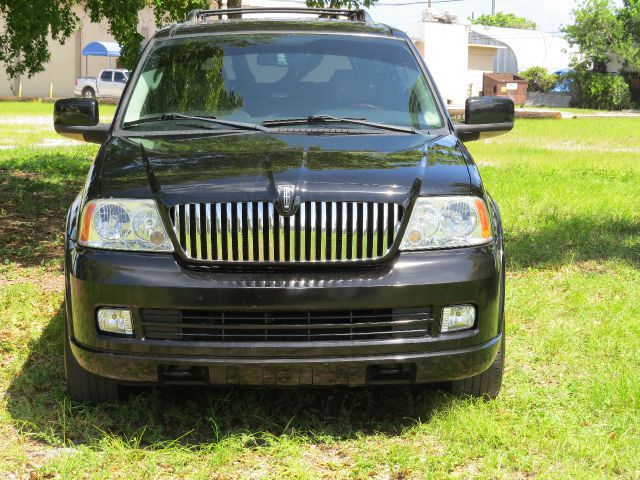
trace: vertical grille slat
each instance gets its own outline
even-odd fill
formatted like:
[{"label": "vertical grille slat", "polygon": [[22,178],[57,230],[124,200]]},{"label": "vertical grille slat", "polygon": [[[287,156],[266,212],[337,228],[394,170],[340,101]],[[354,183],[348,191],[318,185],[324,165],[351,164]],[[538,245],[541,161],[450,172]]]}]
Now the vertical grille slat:
[{"label": "vertical grille slat", "polygon": [[394,225],[397,218],[397,209],[395,205],[391,205],[390,208],[390,212],[389,219],[387,224],[389,240],[387,245],[392,245],[394,241],[395,231]]},{"label": "vertical grille slat", "polygon": [[320,202],[314,202],[315,218],[315,241],[314,258],[318,261],[322,260],[322,252],[321,254],[322,246],[322,217],[321,208],[322,206]]},{"label": "vertical grille slat", "polygon": [[185,205],[185,246],[187,253],[190,257],[193,257],[192,249],[191,244],[192,246],[191,237],[191,213],[190,204]]},{"label": "vertical grille slat", "polygon": [[264,206],[266,219],[263,234],[266,238],[264,248],[264,254],[265,260],[272,262],[275,260],[273,250],[273,231],[274,227],[273,222],[273,205],[264,203]]},{"label": "vertical grille slat", "polygon": [[201,211],[203,212],[205,228],[204,231],[206,246],[206,254],[205,259],[210,260],[214,259],[213,248],[212,229],[211,204],[201,204]]},{"label": "vertical grille slat", "polygon": [[243,223],[245,227],[246,232],[245,240],[246,252],[245,257],[247,261],[254,262],[254,254],[253,249],[254,245],[254,241],[253,210],[253,204],[247,203],[243,203]]},{"label": "vertical grille slat", "polygon": [[382,250],[386,251],[390,248],[389,240],[389,236],[387,226],[389,223],[389,205],[384,203],[383,210],[383,220],[381,229],[382,239],[383,239],[382,244]]},{"label": "vertical grille slat", "polygon": [[358,233],[359,237],[358,241],[358,245],[360,252],[359,258],[367,258],[368,234],[368,230],[367,226],[368,222],[368,208],[367,204],[363,203],[359,203],[359,211],[363,213],[361,213],[361,220],[358,225]]},{"label": "vertical grille slat", "polygon": [[225,214],[226,223],[225,221],[226,245],[227,249],[226,254],[226,260],[232,261],[235,260],[233,253],[233,231],[232,208],[232,204],[228,203],[225,208],[226,216]]},{"label": "vertical grille slat", "polygon": [[292,261],[291,254],[291,236],[292,224],[291,226],[292,217],[283,217],[284,231],[284,260],[287,262]]},{"label": "vertical grille slat", "polygon": [[373,260],[382,257],[393,247],[404,211],[400,205],[391,203],[347,202],[303,202],[292,216],[281,216],[271,202],[250,202],[193,203],[171,207],[169,213],[173,228],[180,246],[187,257],[196,260],[220,262],[256,263],[267,262],[324,262]]},{"label": "vertical grille slat", "polygon": [[343,261],[347,259],[348,238],[347,231],[347,216],[348,218],[347,210],[348,206],[344,201],[341,204],[341,251],[339,257]]},{"label": "vertical grille slat", "polygon": [[181,245],[182,249],[186,251],[186,229],[184,228],[185,222],[185,206],[181,204],[178,208],[178,213],[176,216],[176,223],[175,227],[180,245]]},{"label": "vertical grille slat", "polygon": [[309,205],[310,211],[310,230],[309,228],[310,244],[309,248],[310,250],[310,261],[317,261],[316,252],[316,238],[317,240],[316,231],[316,203],[311,201]]},{"label": "vertical grille slat", "polygon": [[306,254],[306,237],[305,233],[306,229],[306,210],[305,205],[301,205],[300,210],[300,216],[298,224],[298,229],[296,235],[297,241],[299,245],[298,256],[297,260],[302,261],[307,261]]},{"label": "vertical grille slat", "polygon": [[353,202],[352,205],[351,245],[351,259],[356,260],[358,259],[358,227],[359,223],[358,210],[358,206],[357,202]]},{"label": "vertical grille slat", "polygon": [[202,259],[202,242],[201,240],[202,236],[201,227],[200,204],[192,204],[193,214],[193,224],[195,232],[195,236],[191,238],[193,242],[193,248],[196,258]]},{"label": "vertical grille slat", "polygon": [[326,208],[327,204],[323,202],[318,205],[320,205],[320,220],[319,224],[320,240],[320,261],[324,262],[327,258],[326,254],[327,244],[327,236],[326,232],[327,216]]},{"label": "vertical grille slat", "polygon": [[376,257],[380,255],[380,250],[378,247],[378,203],[371,204],[371,231],[370,254],[371,257]]},{"label": "vertical grille slat", "polygon": [[331,225],[329,234],[330,252],[329,256],[330,260],[335,261],[337,258],[337,235],[336,231],[337,221],[337,205],[334,201],[331,204]]},{"label": "vertical grille slat", "polygon": [[222,226],[221,205],[217,203],[214,210],[215,214],[215,230],[216,256],[216,260],[223,260],[223,255]]}]

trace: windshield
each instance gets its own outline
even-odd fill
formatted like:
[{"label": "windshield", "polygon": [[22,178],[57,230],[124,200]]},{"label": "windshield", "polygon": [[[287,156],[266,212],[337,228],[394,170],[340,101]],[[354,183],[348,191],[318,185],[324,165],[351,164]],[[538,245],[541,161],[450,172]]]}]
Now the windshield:
[{"label": "windshield", "polygon": [[[145,61],[125,110],[123,123],[135,122],[145,118],[158,117],[168,113],[207,117],[258,124],[264,121],[325,115],[405,126],[421,130],[442,128],[443,124],[434,96],[415,58],[405,42],[381,38],[338,35],[271,34],[267,35],[234,35],[181,38],[157,42]],[[186,129],[179,121],[169,122],[140,122],[136,128],[147,130]],[[348,128],[363,128],[355,123]]]}]

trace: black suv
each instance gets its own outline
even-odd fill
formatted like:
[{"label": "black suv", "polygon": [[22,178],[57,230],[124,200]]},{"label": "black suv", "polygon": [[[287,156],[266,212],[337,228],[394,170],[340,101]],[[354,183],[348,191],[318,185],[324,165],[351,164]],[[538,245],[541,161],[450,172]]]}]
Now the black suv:
[{"label": "black suv", "polygon": [[[498,208],[484,188],[478,170],[462,142],[509,131],[513,126],[513,101],[501,98],[474,98],[467,100],[465,124],[453,124],[419,53],[405,33],[371,21],[363,11],[316,9],[194,11],[186,22],[161,29],[145,48],[128,84],[111,125],[98,124],[98,105],[94,99],[62,99],[55,104],[54,121],[58,134],[102,144],[83,189],[69,210],[66,229],[66,293],[65,360],[68,388],[74,400],[115,401],[122,385],[185,384],[292,386],[450,383],[455,392],[494,398],[501,385],[504,345],[504,266],[502,229]],[[248,18],[261,12],[305,15],[312,18]],[[243,18],[222,19],[229,14],[243,14]]]}]

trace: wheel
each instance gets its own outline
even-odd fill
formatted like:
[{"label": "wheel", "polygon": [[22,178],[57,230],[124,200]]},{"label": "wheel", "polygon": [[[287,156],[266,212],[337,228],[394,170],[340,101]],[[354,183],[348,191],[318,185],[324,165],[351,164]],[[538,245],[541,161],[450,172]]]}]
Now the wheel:
[{"label": "wheel", "polygon": [[451,382],[451,391],[456,395],[476,397],[487,399],[495,399],[500,391],[502,380],[504,367],[505,335],[503,331],[501,346],[495,359],[491,366],[486,371],[472,377]]},{"label": "wheel", "polygon": [[85,87],[82,91],[82,96],[85,98],[95,98],[95,93],[93,89],[89,87]]},{"label": "wheel", "polygon": [[67,390],[73,401],[82,402],[88,402],[94,404],[110,402],[111,403],[119,401],[120,388],[118,384],[94,375],[88,372],[81,367],[75,359],[71,351],[67,324],[65,318],[64,333],[64,361]]}]

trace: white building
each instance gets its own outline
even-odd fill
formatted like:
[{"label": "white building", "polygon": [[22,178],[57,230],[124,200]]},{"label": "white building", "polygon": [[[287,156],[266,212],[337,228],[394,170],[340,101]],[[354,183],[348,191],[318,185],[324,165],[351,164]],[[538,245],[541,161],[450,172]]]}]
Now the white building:
[{"label": "white building", "polygon": [[539,30],[528,30],[492,27],[480,25],[471,25],[470,43],[486,43],[504,47],[502,51],[497,53],[494,65],[496,73],[512,73],[516,74],[531,67],[541,66],[552,72],[568,68],[571,62],[572,50],[567,41],[563,38],[561,33],[555,32],[550,33]]},{"label": "white building", "polygon": [[468,21],[447,13],[437,15],[428,9],[424,14],[422,20],[411,33],[430,70],[445,101],[454,105],[462,105],[469,96],[480,95],[483,89],[483,73],[509,73],[516,74],[532,66],[542,66],[553,72],[568,68],[572,56],[568,43],[557,34],[550,34],[535,30],[510,29],[472,25]]}]

